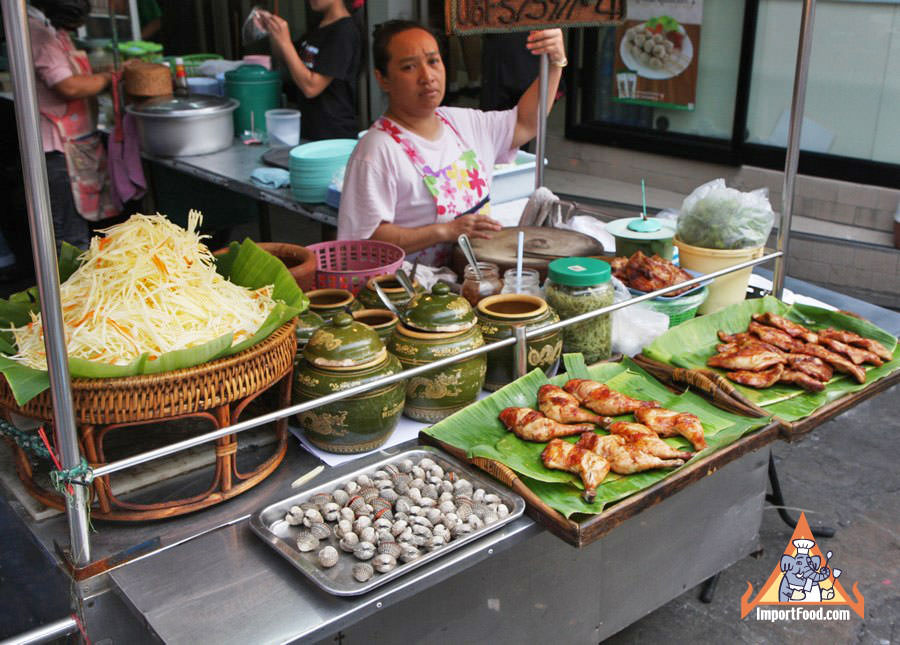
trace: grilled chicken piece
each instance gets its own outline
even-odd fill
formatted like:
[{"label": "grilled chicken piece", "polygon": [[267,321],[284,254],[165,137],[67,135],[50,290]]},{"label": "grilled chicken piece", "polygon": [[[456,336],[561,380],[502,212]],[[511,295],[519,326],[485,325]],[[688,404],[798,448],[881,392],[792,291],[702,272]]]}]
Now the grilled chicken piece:
[{"label": "grilled chicken piece", "polygon": [[883,362],[875,353],[858,347],[854,347],[835,339],[829,338],[825,338],[821,340],[821,344],[830,348],[835,351],[848,357],[854,364],[859,365],[863,363],[869,363],[878,366],[882,366]]},{"label": "grilled chicken piece", "polygon": [[499,417],[506,427],[520,438],[527,441],[544,442],[554,438],[574,435],[593,430],[594,426],[588,423],[569,425],[562,424],[547,418],[540,412],[527,408],[508,407],[500,413]]},{"label": "grilled chicken piece", "polygon": [[787,383],[799,386],[805,390],[811,392],[819,392],[825,390],[825,383],[815,378],[797,370],[789,369],[784,369],[779,379],[778,383]]},{"label": "grilled chicken piece", "polygon": [[783,357],[787,355],[781,349],[755,338],[752,340],[745,340],[738,342],[723,343],[716,346],[717,352],[721,354],[727,354],[742,349],[756,349],[774,352],[776,354]]},{"label": "grilled chicken piece", "polygon": [[707,366],[716,367],[732,370],[745,370],[754,371],[763,370],[782,363],[786,360],[780,353],[762,348],[752,343],[748,343],[729,353],[714,355],[707,360]]},{"label": "grilled chicken piece", "polygon": [[540,411],[548,418],[563,424],[584,422],[607,426],[613,422],[611,418],[601,416],[580,407],[579,400],[558,386],[548,384],[541,387],[538,392],[538,402]]},{"label": "grilled chicken piece", "polygon": [[803,344],[799,349],[797,353],[805,354],[817,357],[829,364],[835,369],[840,372],[850,374],[859,383],[865,383],[866,377],[865,370],[843,357],[819,345],[811,344]]},{"label": "grilled chicken piece", "polygon": [[764,389],[770,387],[779,381],[784,371],[784,364],[779,364],[767,370],[759,371],[753,371],[739,370],[726,373],[727,378],[742,385],[759,389]]},{"label": "grilled chicken piece", "polygon": [[593,502],[596,495],[596,490],[608,473],[611,465],[597,454],[560,439],[552,439],[541,453],[542,462],[547,468],[563,470],[579,475],[584,485],[583,498],[589,503]]},{"label": "grilled chicken piece", "polygon": [[729,335],[722,330],[718,330],[717,335],[720,340],[724,343],[733,343],[742,344],[748,341],[754,341],[758,343],[759,339],[748,332],[741,332]]},{"label": "grilled chicken piece", "polygon": [[786,357],[789,368],[808,375],[820,381],[825,382],[829,381],[833,375],[833,368],[822,360],[813,356],[802,354],[787,354]]},{"label": "grilled chicken piece", "polygon": [[662,408],[643,408],[635,411],[634,415],[638,422],[643,424],[663,438],[679,435],[685,437],[699,452],[707,447],[701,422],[696,415],[689,413],[683,413]]},{"label": "grilled chicken piece", "polygon": [[601,436],[593,432],[583,433],[576,446],[590,451],[600,456],[608,462],[611,470],[615,473],[625,475],[652,469],[677,467],[683,465],[684,461],[680,459],[664,460],[641,450],[634,444],[630,443],[623,437],[615,435]]},{"label": "grilled chicken piece", "polygon": [[764,342],[771,344],[785,351],[794,352],[802,342],[793,338],[785,332],[779,329],[751,321],[748,327],[750,332]]},{"label": "grilled chicken piece", "polygon": [[830,328],[819,332],[819,339],[833,339],[847,344],[865,349],[874,353],[885,361],[890,361],[893,357],[890,351],[878,341],[862,337],[852,332],[844,331]]},{"label": "grilled chicken piece", "polygon": [[[623,262],[623,258],[617,258],[611,263],[614,275],[628,286],[643,291],[649,292],[692,279],[691,275],[671,262],[657,255],[650,257],[646,256],[642,251],[637,251],[629,258]],[[690,288],[685,288],[666,294],[670,296],[678,295]]]},{"label": "grilled chicken piece", "polygon": [[777,328],[787,333],[792,337],[811,343],[818,343],[818,337],[816,333],[801,325],[776,314],[770,312],[766,312],[761,314],[753,314],[752,319],[759,323]]},{"label": "grilled chicken piece", "polygon": [[591,380],[581,379],[571,379],[564,386],[565,391],[573,395],[586,407],[600,415],[609,416],[616,416],[626,414],[645,407],[658,407],[658,403],[654,401],[645,401],[631,398],[611,389],[607,386]]},{"label": "grilled chicken piece", "polygon": [[611,434],[623,437],[627,441],[637,447],[642,451],[664,459],[678,459],[689,460],[694,454],[690,452],[677,450],[662,440],[657,434],[647,427],[639,423],[623,422],[615,422],[607,428]]}]

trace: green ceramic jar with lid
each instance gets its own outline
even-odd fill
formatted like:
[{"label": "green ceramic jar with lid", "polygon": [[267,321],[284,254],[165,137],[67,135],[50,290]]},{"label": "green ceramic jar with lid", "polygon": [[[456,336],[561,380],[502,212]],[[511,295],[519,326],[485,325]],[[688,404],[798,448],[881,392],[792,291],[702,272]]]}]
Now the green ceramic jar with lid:
[{"label": "green ceramic jar with lid", "polygon": [[[613,304],[614,290],[611,280],[611,266],[598,258],[557,258],[549,264],[545,289],[547,302],[563,320]],[[563,329],[563,351],[581,353],[588,364],[609,358],[611,353],[611,320],[608,313],[589,320]]]},{"label": "green ceramic jar with lid", "polygon": [[651,225],[643,227],[637,225],[643,221],[641,217],[612,220],[606,226],[607,232],[614,236],[616,244],[616,257],[630,257],[639,250],[649,257],[656,255],[668,260],[673,260],[674,246],[673,241],[675,236],[676,228],[675,221],[648,217],[646,221]]},{"label": "green ceramic jar with lid", "polygon": [[[295,403],[311,400],[398,373],[404,369],[397,358],[388,352],[375,331],[344,313],[338,313],[330,322],[313,333],[294,372],[293,397]],[[318,447],[329,452],[344,453],[366,452],[382,445],[394,430],[404,405],[405,382],[401,381],[396,383],[297,414],[297,420],[309,440]]]},{"label": "green ceramic jar with lid", "polygon": [[[410,299],[409,295],[396,278],[395,274],[387,274],[369,279],[367,285],[358,293],[358,300],[365,309],[379,309],[388,310],[377,294],[374,285],[377,283],[397,309],[401,311],[405,309]],[[419,282],[415,281],[412,286],[417,293],[423,293],[424,289]]]},{"label": "green ceramic jar with lid", "polygon": [[[430,293],[420,294],[411,300],[387,346],[406,369],[424,365],[483,345],[484,341],[471,306],[465,299],[452,293],[446,283],[438,282]],[[479,355],[410,379],[407,383],[405,413],[409,418],[428,423],[437,422],[476,401],[485,381],[486,356]]]},{"label": "green ceramic jar with lid", "polygon": [[302,352],[314,332],[326,324],[325,320],[315,312],[308,309],[297,316],[297,324],[295,332],[297,337],[297,347],[298,359],[302,354]]}]

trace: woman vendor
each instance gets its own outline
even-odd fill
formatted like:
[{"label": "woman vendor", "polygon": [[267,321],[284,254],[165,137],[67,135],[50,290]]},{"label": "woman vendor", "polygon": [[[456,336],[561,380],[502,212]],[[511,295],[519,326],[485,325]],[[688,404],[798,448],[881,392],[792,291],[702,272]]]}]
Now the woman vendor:
[{"label": "woman vendor", "polygon": [[[376,78],[388,98],[388,109],[357,145],[347,165],[338,221],[338,239],[372,239],[392,242],[404,248],[409,257],[419,254],[419,262],[433,266],[446,266],[452,244],[462,232],[477,238],[489,238],[491,232],[500,230],[500,224],[489,216],[493,165],[513,160],[518,147],[531,140],[537,132],[539,86],[536,78],[512,110],[492,112],[440,106],[445,90],[445,70],[436,40],[423,26],[413,22],[396,20],[384,23],[374,32],[373,57]],[[548,102],[551,106],[567,59],[560,29],[531,32],[526,45],[533,55],[548,54],[550,62]]]},{"label": "woman vendor", "polygon": [[283,60],[294,82],[299,89],[298,103],[301,114],[301,138],[309,140],[340,138],[356,138],[359,128],[356,106],[357,84],[360,63],[361,39],[359,31],[342,0],[310,0],[310,9],[323,15],[318,27],[302,38],[297,47],[292,43],[288,24],[283,18],[267,12],[261,12],[264,27],[270,36],[273,52]]},{"label": "woman vendor", "polygon": [[45,157],[55,238],[58,251],[63,240],[82,249],[87,249],[91,233],[88,221],[96,221],[116,214],[110,195],[104,144],[96,130],[96,108],[93,99],[110,85],[111,76],[108,72],[93,73],[85,53],[75,49],[68,33],[83,25],[90,11],[90,0],[33,0],[28,9],[28,19],[37,84],[36,89],[43,146]]}]

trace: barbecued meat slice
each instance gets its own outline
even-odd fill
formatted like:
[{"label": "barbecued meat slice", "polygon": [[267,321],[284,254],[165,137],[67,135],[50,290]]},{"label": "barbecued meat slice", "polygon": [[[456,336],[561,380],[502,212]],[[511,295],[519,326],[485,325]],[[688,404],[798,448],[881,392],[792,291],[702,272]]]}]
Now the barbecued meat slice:
[{"label": "barbecued meat slice", "polygon": [[581,408],[579,400],[558,386],[548,384],[541,387],[538,392],[538,402],[540,411],[548,418],[563,424],[585,422],[606,426],[612,423],[612,419],[602,416]]},{"label": "barbecued meat slice", "polygon": [[571,379],[564,386],[565,391],[573,395],[586,407],[600,415],[609,416],[616,416],[633,412],[638,409],[646,407],[658,407],[658,403],[654,401],[645,401],[631,398],[604,385],[591,380],[581,379]]},{"label": "barbecued meat slice", "polygon": [[822,338],[821,344],[828,347],[836,352],[847,356],[854,364],[859,365],[863,363],[869,363],[878,366],[882,366],[883,362],[875,353],[861,348],[852,346],[835,339],[829,338]]},{"label": "barbecued meat slice", "polygon": [[[653,291],[692,279],[691,275],[671,262],[657,255],[650,257],[637,250],[626,262],[614,261],[612,265],[614,275],[628,286],[643,291]],[[690,287],[670,292],[669,296],[679,295]]]},{"label": "barbecued meat slice", "polygon": [[753,320],[759,323],[777,328],[787,333],[792,337],[811,343],[818,343],[818,337],[816,333],[801,325],[776,314],[769,312],[752,315]]},{"label": "barbecued meat slice", "polygon": [[591,451],[605,459],[609,464],[612,471],[618,474],[625,475],[652,469],[677,467],[684,464],[683,459],[673,459],[665,460],[643,451],[636,445],[628,442],[625,438],[615,435],[601,436],[593,432],[583,433],[576,446]]},{"label": "barbecued meat slice", "polygon": [[761,389],[770,387],[779,381],[784,370],[783,364],[778,364],[767,370],[759,371],[748,371],[744,370],[732,371],[725,374],[727,378],[737,383],[750,387]]},{"label": "barbecued meat slice", "polygon": [[753,340],[744,340],[737,342],[722,343],[717,345],[716,349],[718,353],[723,354],[731,353],[740,349],[755,349],[769,351],[783,357],[787,355],[778,348],[770,344],[753,337]]},{"label": "barbecued meat slice", "polygon": [[849,374],[860,383],[865,383],[866,377],[865,370],[861,367],[854,365],[851,361],[819,345],[813,344],[803,344],[796,353],[801,353],[817,357],[829,364],[835,369],[840,372]]},{"label": "barbecued meat slice", "polygon": [[737,349],[728,353],[714,355],[707,360],[707,366],[732,370],[743,370],[756,371],[770,368],[774,365],[781,364],[785,360],[781,354],[761,347],[755,344],[747,343],[746,346],[741,346]]},{"label": "barbecued meat slice", "polygon": [[764,342],[771,344],[785,351],[796,351],[796,348],[803,343],[793,338],[785,332],[779,329],[751,321],[747,329],[754,335]]},{"label": "barbecued meat slice", "polygon": [[823,382],[829,381],[833,375],[833,368],[822,360],[813,356],[805,354],[787,354],[786,358],[789,368],[806,374]]},{"label": "barbecued meat slice", "polygon": [[819,332],[820,339],[828,338],[871,351],[885,361],[890,361],[893,357],[890,351],[878,341],[871,339],[862,337],[852,332],[829,328]]},{"label": "barbecued meat slice", "polygon": [[644,452],[651,454],[664,459],[682,459],[687,460],[691,458],[693,453],[685,451],[681,451],[674,448],[661,439],[658,435],[645,425],[639,423],[625,422],[615,422],[607,428],[611,434],[621,436]]},{"label": "barbecued meat slice", "polygon": [[685,437],[699,452],[707,447],[701,422],[696,415],[689,413],[683,413],[662,408],[649,409],[645,408],[634,411],[634,415],[638,422],[643,424],[662,437],[669,437],[679,435]]},{"label": "barbecued meat slice", "polygon": [[797,370],[789,369],[784,369],[779,379],[778,383],[787,383],[797,385],[807,391],[814,392],[819,392],[825,390],[825,383],[815,378]]},{"label": "barbecued meat slice", "polygon": [[541,413],[529,408],[508,407],[500,413],[499,417],[506,427],[520,438],[527,441],[544,442],[554,438],[574,435],[593,430],[594,426],[588,423],[569,425],[562,424],[546,417]]},{"label": "barbecued meat slice", "polygon": [[596,490],[608,473],[611,466],[607,461],[595,453],[560,439],[552,439],[541,453],[542,462],[547,468],[563,470],[579,475],[584,485],[583,498],[590,504],[596,496]]},{"label": "barbecued meat slice", "polygon": [[724,343],[733,343],[742,344],[745,342],[750,341],[759,342],[759,339],[748,332],[740,332],[728,335],[724,330],[718,330],[717,335],[720,340]]}]

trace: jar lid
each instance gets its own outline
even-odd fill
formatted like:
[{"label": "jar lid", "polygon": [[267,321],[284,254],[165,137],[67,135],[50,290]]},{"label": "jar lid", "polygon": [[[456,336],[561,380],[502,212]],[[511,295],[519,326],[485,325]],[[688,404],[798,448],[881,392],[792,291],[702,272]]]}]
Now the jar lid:
[{"label": "jar lid", "polygon": [[231,82],[250,83],[280,81],[281,77],[278,71],[269,70],[261,65],[255,64],[245,64],[235,69],[225,73],[225,80]]},{"label": "jar lid", "polygon": [[648,218],[648,222],[658,223],[661,227],[652,231],[641,231],[630,228],[630,225],[641,220],[641,216],[634,218],[627,218],[614,220],[606,224],[606,230],[614,236],[627,239],[642,240],[656,240],[673,238],[676,231],[676,224],[671,220],[652,218]]},{"label": "jar lid", "polygon": [[440,281],[432,289],[431,293],[420,294],[411,299],[403,316],[403,322],[409,326],[419,330],[431,332],[455,332],[467,330],[476,324],[476,318],[471,306],[465,298],[452,293],[447,283]]},{"label": "jar lid", "polygon": [[594,258],[572,257],[574,258],[561,258],[551,261],[548,268],[548,278],[556,283],[571,286],[591,286],[611,281],[611,266],[607,262]]},{"label": "jar lid", "polygon": [[338,313],[333,320],[313,333],[307,344],[303,354],[304,358],[315,366],[334,368],[346,368],[357,367],[382,360],[387,356],[387,352],[376,332],[366,325],[354,321],[352,317],[345,313]]}]

